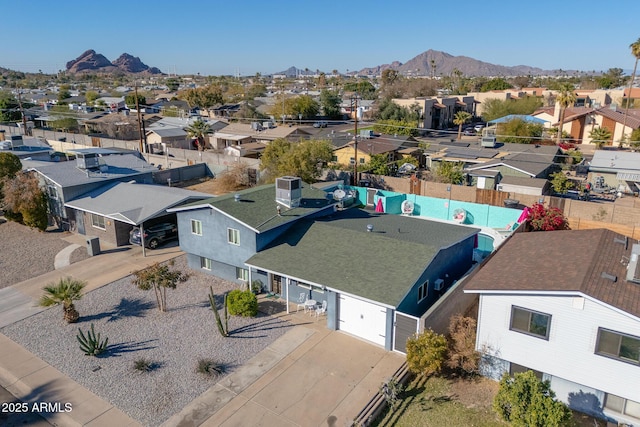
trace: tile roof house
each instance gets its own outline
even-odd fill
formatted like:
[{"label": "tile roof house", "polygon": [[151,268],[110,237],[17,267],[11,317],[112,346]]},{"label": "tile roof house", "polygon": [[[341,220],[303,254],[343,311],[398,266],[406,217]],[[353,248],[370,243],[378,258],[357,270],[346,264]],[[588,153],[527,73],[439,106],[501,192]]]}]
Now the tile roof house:
[{"label": "tile roof house", "polygon": [[465,282],[464,292],[479,295],[479,306],[476,347],[483,355],[482,370],[485,375],[499,379],[503,372],[514,373],[532,369],[540,377],[549,381],[558,398],[574,409],[607,419],[636,424],[640,422],[640,297],[640,245],[617,233],[604,229],[589,230],[517,233],[480,269]]},{"label": "tile roof house", "polygon": [[[294,303],[302,293],[317,302],[327,301],[326,321],[328,328],[341,330],[393,350],[404,352],[407,337],[418,330],[416,317],[422,314],[458,279],[471,268],[478,229],[397,215],[384,215],[357,209],[336,210],[336,200],[328,198],[326,192],[291,177],[282,177],[273,185],[262,186],[168,210],[177,214],[181,249],[186,252],[190,267],[241,283],[259,280],[267,291]],[[395,323],[399,317],[412,320],[414,326],[403,332],[396,332]],[[292,197],[281,193],[290,182]],[[287,198],[299,200],[287,206]]]}]

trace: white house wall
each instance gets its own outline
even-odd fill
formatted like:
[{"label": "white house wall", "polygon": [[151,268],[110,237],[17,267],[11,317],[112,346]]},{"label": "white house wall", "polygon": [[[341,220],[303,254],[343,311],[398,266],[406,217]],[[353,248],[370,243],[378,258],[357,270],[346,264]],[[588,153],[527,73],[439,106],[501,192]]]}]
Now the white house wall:
[{"label": "white house wall", "polygon": [[[636,336],[640,335],[640,321],[599,303],[578,297],[547,296],[489,295],[480,295],[480,306],[477,337],[477,349],[481,350],[488,346],[496,357],[567,380],[636,401],[640,401],[640,367],[595,354],[598,327]],[[552,315],[549,338],[546,340],[509,330],[512,305]]]}]

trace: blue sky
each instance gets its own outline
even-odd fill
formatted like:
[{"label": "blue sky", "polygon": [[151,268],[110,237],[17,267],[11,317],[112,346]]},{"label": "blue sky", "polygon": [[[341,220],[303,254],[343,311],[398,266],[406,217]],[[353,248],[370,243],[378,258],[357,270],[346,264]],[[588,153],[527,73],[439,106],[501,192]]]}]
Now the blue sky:
[{"label": "blue sky", "polygon": [[548,69],[606,70],[615,66],[631,72],[634,61],[628,45],[640,38],[640,0],[624,0],[609,8],[600,0],[540,0],[536,2],[523,2],[516,0],[457,1],[401,0],[340,1],[176,0],[111,0],[105,1],[69,0],[30,0],[28,11],[22,1],[2,0],[3,40],[0,49],[0,66],[21,71],[55,73],[90,48],[113,61],[124,52],[139,57],[145,65],[158,67],[166,73],[214,75],[239,73],[245,75],[277,73],[291,66],[329,72],[335,69],[342,73],[397,61],[405,62],[429,48],[505,66],[527,65]]}]

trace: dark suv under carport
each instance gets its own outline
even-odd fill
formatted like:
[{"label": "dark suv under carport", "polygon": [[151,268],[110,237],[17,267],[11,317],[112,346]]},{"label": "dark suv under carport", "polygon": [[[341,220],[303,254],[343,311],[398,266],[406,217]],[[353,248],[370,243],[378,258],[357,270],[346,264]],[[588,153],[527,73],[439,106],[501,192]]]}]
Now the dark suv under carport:
[{"label": "dark suv under carport", "polygon": [[[173,223],[160,223],[147,227],[149,228],[144,228],[144,239],[146,248],[154,249],[163,244],[169,241],[176,240],[178,237],[177,225]],[[137,245],[141,245],[140,227],[134,227],[130,232],[129,243]]]}]

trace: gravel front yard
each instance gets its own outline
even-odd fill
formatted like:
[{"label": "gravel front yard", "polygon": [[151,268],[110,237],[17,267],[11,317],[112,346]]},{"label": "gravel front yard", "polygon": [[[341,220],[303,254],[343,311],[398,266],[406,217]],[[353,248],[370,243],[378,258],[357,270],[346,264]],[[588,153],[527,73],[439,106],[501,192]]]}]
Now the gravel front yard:
[{"label": "gravel front yard", "polygon": [[[54,270],[54,260],[57,253],[70,244],[62,239],[70,234],[69,232],[53,231],[41,232],[17,223],[8,221],[3,223],[0,220],[0,277],[0,288],[4,288]],[[77,261],[86,257],[83,253],[87,254],[86,248],[79,248],[72,254],[72,260]]]},{"label": "gravel front yard", "polygon": [[[208,358],[227,366],[227,373],[237,368],[285,333],[292,326],[287,322],[262,313],[255,318],[230,317],[229,321],[230,337],[224,338],[219,334],[208,301],[209,285],[217,296],[238,286],[218,278],[189,270],[184,255],[176,259],[174,267],[192,274],[187,282],[179,284],[176,290],[168,290],[168,311],[162,314],[157,310],[153,291],[142,291],[135,287],[130,276],[88,293],[75,305],[82,316],[76,325],[68,325],[62,320],[62,307],[54,307],[10,326],[3,328],[1,332],[50,364],[145,425],[154,426],[159,425],[221,379],[207,377],[196,372],[197,359]],[[110,348],[104,356],[98,358],[83,355],[75,338],[79,328],[86,332],[92,323],[96,331],[109,338]],[[141,373],[134,369],[134,361],[143,357],[159,365],[151,372]]]}]

